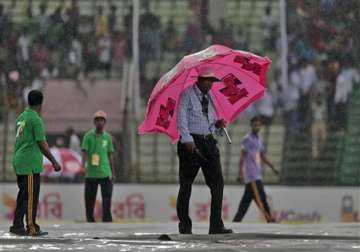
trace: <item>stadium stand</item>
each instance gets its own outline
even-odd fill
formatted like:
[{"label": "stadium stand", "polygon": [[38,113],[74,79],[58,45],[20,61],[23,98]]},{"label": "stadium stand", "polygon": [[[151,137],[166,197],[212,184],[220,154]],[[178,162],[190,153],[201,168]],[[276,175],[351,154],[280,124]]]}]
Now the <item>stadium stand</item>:
[{"label": "stadium stand", "polygon": [[[268,83],[274,97],[274,120],[270,127],[267,142],[267,150],[275,164],[281,171],[280,179],[264,170],[265,182],[295,185],[356,185],[360,183],[358,167],[360,160],[356,146],[359,132],[356,127],[359,123],[359,91],[355,87],[348,101],[350,105],[344,106],[334,103],[338,78],[343,68],[344,54],[357,50],[358,33],[353,29],[360,14],[353,13],[350,7],[358,2],[350,0],[345,5],[323,6],[324,1],[302,1],[290,0],[286,2],[291,8],[288,17],[289,63],[291,70],[295,69],[301,75],[305,70],[303,61],[310,62],[316,73],[315,87],[308,103],[312,101],[320,85],[320,81],[326,83],[321,95],[326,102],[327,124],[327,135],[324,146],[318,158],[313,157],[313,137],[310,130],[311,113],[304,113],[297,100],[295,112],[300,113],[307,121],[296,131],[291,130],[284,117],[284,104],[280,101],[288,98],[279,87],[277,77],[279,69],[279,46],[278,39],[279,1],[249,0],[227,0],[225,22],[229,36],[228,40],[219,40],[238,49],[242,49],[269,56],[273,61]],[[83,90],[63,84],[69,79],[67,71],[72,68],[60,67],[54,75],[49,66],[50,77],[34,76],[45,83],[44,90],[49,93],[52,102],[63,105],[53,107],[48,103],[49,111],[45,115],[48,127],[57,134],[70,123],[78,124],[78,130],[83,131],[89,123],[86,119],[91,110],[96,109],[87,101],[100,98],[96,103],[103,104],[115,117],[116,124],[110,126],[113,131],[122,132],[116,128],[122,121],[121,106],[112,109],[110,103],[115,103],[119,97],[115,95],[121,85],[122,72],[115,68],[111,73],[109,80],[115,79],[119,85],[98,84],[108,78],[96,63],[92,73],[86,76],[87,61],[83,59],[75,83],[84,82]],[[167,23],[172,19],[177,39],[168,44],[164,43],[164,37],[160,37],[161,47],[159,58],[144,61],[141,83],[142,110],[144,110],[146,99],[159,77],[167,71],[185,54],[219,41],[218,34],[223,34],[220,26],[209,28],[200,35],[201,41],[199,48],[186,48],[185,43],[190,21],[194,20],[197,9],[196,1],[181,0],[177,1],[158,0],[148,1],[150,10],[160,21],[162,31],[172,32]],[[133,169],[129,169],[123,181],[158,182],[170,183],[177,180],[177,167],[176,146],[170,144],[164,136],[156,135],[147,135],[140,138],[134,136],[134,144],[131,148],[132,156],[136,156]],[[115,26],[124,41],[129,35],[129,29],[126,25],[130,1],[97,1],[77,0],[80,11],[80,26],[84,29],[96,19],[98,6],[103,6],[105,17],[109,14],[111,5],[116,6],[117,17]],[[226,183],[235,183],[238,163],[239,141],[248,129],[248,120],[251,108],[247,114],[230,126],[229,130],[234,142],[231,146],[226,144],[224,139],[220,140],[221,153]],[[0,160],[6,166],[0,171],[2,180],[13,179],[10,162],[13,142],[13,123],[18,109],[14,109],[6,116],[1,112],[0,150],[2,154]],[[33,24],[28,15],[28,1],[2,0],[5,12],[13,22],[14,31],[19,32],[22,26],[29,26]],[[85,36],[80,39],[85,52],[94,52],[93,56],[97,59],[99,50],[96,40]],[[56,61],[67,56],[62,49],[56,48],[49,55],[51,65],[68,66],[63,61]],[[64,11],[70,7],[71,1],[47,1],[47,14],[53,14],[57,7],[62,6]],[[32,0],[32,17],[38,17],[42,0]],[[7,45],[0,44],[3,53],[0,57],[11,52],[11,39]],[[89,96],[83,106],[73,101],[84,95],[84,89]],[[120,52],[125,61],[130,51],[128,43]],[[3,112],[9,104],[3,92],[1,108]],[[349,22],[345,25],[337,25],[345,13],[350,13],[346,18]],[[60,91],[64,92],[65,100],[55,96]],[[134,121],[132,126],[134,133],[138,122]],[[349,107],[348,113],[341,113],[342,109]],[[272,23],[274,19],[274,25],[264,26],[265,22]],[[297,117],[297,124],[303,124],[302,120]],[[47,83],[62,82],[59,86]],[[146,11],[144,5],[141,9],[141,15]],[[203,182],[201,175],[196,182]],[[348,36],[353,30],[355,37]],[[16,99],[22,96],[15,92]],[[354,61],[353,68],[359,63]],[[109,89],[104,91],[101,86]],[[302,87],[296,87],[298,92]],[[326,78],[320,77],[324,74]],[[265,19],[266,14],[270,15]]]}]

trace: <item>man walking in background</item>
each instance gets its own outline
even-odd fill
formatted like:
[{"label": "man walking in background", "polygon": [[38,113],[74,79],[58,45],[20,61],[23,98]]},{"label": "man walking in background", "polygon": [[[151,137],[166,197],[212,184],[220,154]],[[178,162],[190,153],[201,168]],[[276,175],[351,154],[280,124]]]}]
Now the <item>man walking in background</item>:
[{"label": "man walking in background", "polygon": [[102,111],[99,111],[94,114],[94,122],[95,128],[87,132],[84,136],[82,144],[82,164],[85,169],[85,196],[86,216],[87,222],[95,222],[94,211],[98,186],[101,185],[103,222],[112,222],[111,207],[111,203],[113,187],[113,180],[115,175],[113,154],[114,150],[112,138],[104,129],[107,117],[106,113]]},{"label": "man walking in background", "polygon": [[66,130],[67,146],[70,150],[72,150],[81,155],[81,141],[79,137],[76,133],[73,127],[71,127]]},{"label": "man walking in background", "polygon": [[[16,119],[16,137],[13,158],[13,165],[17,178],[17,183],[19,190],[17,197],[13,222],[13,226],[10,227],[10,233],[18,235],[28,235],[33,236],[46,235],[48,232],[42,232],[39,226],[36,222],[37,208],[39,199],[40,185],[40,174],[43,170],[43,154],[47,157],[54,167],[55,171],[60,171],[61,167],[50,152],[46,139],[43,121],[40,114],[42,109],[43,95],[39,90],[31,90],[28,95],[28,103],[29,107]],[[26,214],[26,228],[25,230],[23,221]]]},{"label": "man walking in background", "polygon": [[249,207],[253,198],[263,214],[267,222],[274,222],[267,201],[262,181],[261,168],[261,161],[270,167],[277,176],[278,172],[273,165],[267,158],[265,154],[265,149],[261,138],[259,134],[262,124],[260,117],[256,116],[252,118],[250,123],[251,127],[251,132],[244,137],[241,142],[241,153],[239,165],[239,178],[243,175],[245,186],[245,191],[242,198],[235,216],[232,222],[241,222]]}]

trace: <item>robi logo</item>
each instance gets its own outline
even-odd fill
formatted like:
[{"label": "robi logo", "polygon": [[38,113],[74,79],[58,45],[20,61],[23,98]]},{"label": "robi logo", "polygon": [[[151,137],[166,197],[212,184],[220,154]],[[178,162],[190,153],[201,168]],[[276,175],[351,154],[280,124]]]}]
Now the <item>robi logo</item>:
[{"label": "robi logo", "polygon": [[170,121],[174,113],[176,102],[175,100],[169,97],[167,101],[167,102],[166,106],[162,105],[160,107],[159,113],[159,117],[157,118],[156,125],[159,126],[163,127],[164,129],[168,129],[169,125],[170,125]]},{"label": "robi logo", "polygon": [[248,93],[248,91],[244,88],[239,88],[239,87],[242,83],[241,81],[232,74],[227,74],[222,80],[225,86],[224,88],[220,89],[220,92],[224,94],[228,99],[228,101],[232,104],[236,103],[236,102],[245,97],[247,97]]}]

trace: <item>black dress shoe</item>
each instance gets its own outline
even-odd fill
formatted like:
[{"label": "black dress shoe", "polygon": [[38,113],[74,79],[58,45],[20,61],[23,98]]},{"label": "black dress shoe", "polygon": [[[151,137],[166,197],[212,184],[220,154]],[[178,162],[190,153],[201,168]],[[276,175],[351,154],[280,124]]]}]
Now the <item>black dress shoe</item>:
[{"label": "black dress shoe", "polygon": [[182,234],[192,234],[192,233],[191,229],[181,228],[179,228],[179,233]]},{"label": "black dress shoe", "polygon": [[179,233],[182,234],[192,234],[192,226],[190,221],[190,224],[186,223],[187,224],[179,223],[178,225]]},{"label": "black dress shoe", "polygon": [[11,226],[9,230],[10,233],[13,234],[20,236],[27,236],[27,232],[24,227],[17,227]]},{"label": "black dress shoe", "polygon": [[215,229],[211,229],[209,230],[209,234],[228,234],[233,233],[233,230],[231,229],[226,229],[224,226],[223,228]]}]

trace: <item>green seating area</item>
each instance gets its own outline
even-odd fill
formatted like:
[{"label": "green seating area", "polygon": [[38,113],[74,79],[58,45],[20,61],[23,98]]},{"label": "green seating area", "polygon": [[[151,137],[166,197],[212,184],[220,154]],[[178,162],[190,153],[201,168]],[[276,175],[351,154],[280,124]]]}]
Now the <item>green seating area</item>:
[{"label": "green seating area", "polygon": [[360,121],[360,90],[359,88],[353,92],[350,103],[348,109],[348,124],[347,131],[345,137],[345,144],[343,159],[342,158],[340,173],[341,171],[341,182],[348,185],[360,185],[360,127],[359,129]]},{"label": "green seating area", "polygon": [[327,137],[324,149],[319,159],[314,159],[311,154],[311,148],[312,148],[310,131],[299,132],[294,134],[287,134],[284,146],[283,161],[283,170],[281,176],[281,183],[292,185],[360,185],[360,150],[359,146],[360,142],[360,132],[359,128],[360,122],[360,92],[358,88],[352,95],[348,108],[348,125],[346,130],[340,130],[328,129]]}]

